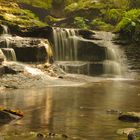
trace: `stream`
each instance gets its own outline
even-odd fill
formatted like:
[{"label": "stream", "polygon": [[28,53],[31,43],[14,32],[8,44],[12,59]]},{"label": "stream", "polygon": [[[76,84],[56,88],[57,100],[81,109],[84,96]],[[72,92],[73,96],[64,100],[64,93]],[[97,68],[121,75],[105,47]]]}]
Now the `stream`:
[{"label": "stream", "polygon": [[[24,118],[15,122],[9,123],[11,124],[1,126],[0,130],[2,136],[6,139],[14,140],[16,136],[17,140],[21,140],[25,138],[21,135],[24,133],[35,132],[39,132],[44,133],[51,132],[61,134],[66,134],[72,138],[75,138],[83,140],[119,140],[127,140],[126,136],[120,136],[116,134],[116,131],[121,128],[130,127],[138,127],[139,124],[122,122],[118,120],[118,114],[111,114],[107,113],[107,109],[112,109],[120,111],[139,111],[140,106],[139,102],[140,94],[140,86],[139,88],[140,81],[134,80],[110,80],[102,81],[92,83],[81,86],[71,87],[51,87],[40,89],[26,89],[8,90],[3,93],[0,93],[0,101],[2,106],[9,108],[20,108],[24,112],[25,116]],[[11,136],[7,138],[8,134]]]}]

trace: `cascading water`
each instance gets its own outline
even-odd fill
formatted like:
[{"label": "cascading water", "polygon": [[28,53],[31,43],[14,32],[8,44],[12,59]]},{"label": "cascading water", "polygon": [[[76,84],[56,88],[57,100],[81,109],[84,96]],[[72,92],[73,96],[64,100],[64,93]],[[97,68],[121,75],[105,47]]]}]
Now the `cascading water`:
[{"label": "cascading water", "polygon": [[[78,32],[80,31],[75,29],[53,28],[54,45],[54,49],[56,61],[65,61],[63,62],[58,62],[63,69],[67,72],[71,72],[71,70],[67,70],[70,68],[70,65],[72,68],[75,73],[79,73],[78,67],[74,67],[76,62],[78,65],[76,66],[79,66],[79,64],[82,69],[84,68],[84,72],[80,73],[83,74],[90,74],[91,70],[95,68],[97,64],[98,67],[102,65],[102,75],[113,76],[123,76],[127,68],[124,62],[125,62],[126,58],[123,52],[118,48],[120,47],[112,43],[112,40],[114,36],[112,33],[106,32],[93,32],[95,33],[94,37],[97,38],[92,40],[86,39],[80,36]],[[93,55],[96,55],[95,58],[99,56],[100,55],[105,55],[105,58],[102,59],[101,62],[96,61],[92,60],[86,60],[84,59],[84,66],[86,62],[86,68],[77,61],[81,61],[82,62],[83,60],[80,60],[79,57],[81,55],[84,57],[84,54],[81,54],[80,46],[82,41],[85,45],[81,46],[86,50],[81,53],[85,53],[85,56],[87,52],[86,48],[88,47],[85,42],[89,42],[97,45],[92,46],[98,46],[99,50],[105,50],[103,54],[102,51],[96,51],[98,52],[98,56],[97,56],[96,52],[93,51]],[[94,65],[91,66],[91,62],[93,64],[94,62]],[[86,70],[88,72],[85,72],[85,68]],[[70,61],[71,62],[66,62],[66,61]],[[78,68],[75,71],[74,69]],[[90,56],[92,57],[94,58],[94,56]],[[92,53],[89,54],[92,55]],[[99,69],[95,70],[98,71],[98,70]]]},{"label": "cascading water", "polygon": [[4,55],[5,55],[7,60],[16,61],[16,56],[15,51],[11,48],[3,48],[2,50]]},{"label": "cascading water", "polygon": [[4,54],[2,50],[0,48],[0,58],[2,58],[6,59]]},{"label": "cascading water", "polygon": [[112,40],[114,36],[112,33],[108,32],[96,32],[96,37],[102,39],[96,42],[102,45],[104,45],[105,48],[106,46],[106,60],[103,61],[104,70],[104,74],[111,75],[116,75],[120,76],[124,75],[127,70],[126,59],[126,57],[124,53],[120,48],[118,48],[120,47],[112,43]]},{"label": "cascading water", "polygon": [[5,43],[2,49],[0,50],[2,50],[4,55],[5,55],[6,59],[6,60],[15,61],[16,61],[16,56],[15,52],[13,48],[10,48],[10,40],[12,36],[9,34],[9,30],[7,26],[5,25],[1,25],[3,28],[3,33],[0,38],[1,38],[1,41],[2,39]]},{"label": "cascading water", "polygon": [[[82,37],[79,34],[78,29],[68,29],[55,27],[54,29],[53,27],[53,33],[54,45],[55,59],[59,64],[63,70],[67,72],[69,71],[80,74],[82,73],[86,74],[90,73],[88,71],[89,66],[88,63],[84,62],[78,60],[78,53],[79,39]],[[71,70],[71,65],[72,67],[73,70]]]},{"label": "cascading water", "polygon": [[3,29],[3,34],[9,34],[9,31],[7,26],[5,25],[1,25]]},{"label": "cascading water", "polygon": [[76,61],[77,59],[77,52],[78,40],[77,36],[78,38],[78,30],[72,29],[67,29],[55,28],[53,29],[53,33],[55,48],[54,48],[56,60],[71,61]]}]

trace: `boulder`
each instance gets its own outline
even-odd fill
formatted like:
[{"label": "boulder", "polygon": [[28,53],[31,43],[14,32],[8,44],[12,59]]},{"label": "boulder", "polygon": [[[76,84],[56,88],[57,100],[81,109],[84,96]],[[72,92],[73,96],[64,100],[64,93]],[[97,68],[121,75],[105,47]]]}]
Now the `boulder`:
[{"label": "boulder", "polygon": [[122,113],[119,117],[119,120],[133,122],[140,122],[140,112],[126,112]]}]

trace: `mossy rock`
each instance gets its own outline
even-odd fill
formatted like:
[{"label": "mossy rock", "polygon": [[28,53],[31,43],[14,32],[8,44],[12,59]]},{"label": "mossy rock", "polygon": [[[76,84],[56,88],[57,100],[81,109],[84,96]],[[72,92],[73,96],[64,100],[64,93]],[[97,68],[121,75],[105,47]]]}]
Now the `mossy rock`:
[{"label": "mossy rock", "polygon": [[18,25],[22,27],[25,27],[36,26],[34,25],[38,26],[42,26],[46,25],[45,23],[41,22],[37,16],[35,14],[28,10],[22,9],[21,9],[17,3],[13,1],[7,2],[3,0],[1,0],[0,3],[0,20],[1,20],[0,22],[9,22],[9,23]]}]

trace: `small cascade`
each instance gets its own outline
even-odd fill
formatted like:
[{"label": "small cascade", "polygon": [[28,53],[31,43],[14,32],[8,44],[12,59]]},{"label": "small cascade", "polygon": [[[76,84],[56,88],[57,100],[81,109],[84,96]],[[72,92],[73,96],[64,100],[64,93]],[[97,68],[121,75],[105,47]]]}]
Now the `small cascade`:
[{"label": "small cascade", "polygon": [[46,52],[48,55],[47,59],[47,63],[53,63],[50,61],[54,61],[52,60],[53,54],[53,53],[49,42],[47,41],[41,41],[41,43],[45,48]]},{"label": "small cascade", "polygon": [[6,58],[2,50],[0,48],[0,60],[1,58],[5,60]]},{"label": "small cascade", "polygon": [[[124,55],[123,51],[117,45],[113,44],[112,40],[115,35],[109,32],[96,32],[94,31],[93,35],[93,39],[89,39],[83,38],[80,34],[80,30],[72,29],[57,28],[53,28],[54,46],[54,51],[56,58],[56,60],[60,62],[60,66],[67,72],[73,73],[73,72],[82,74],[91,75],[97,75],[95,74],[106,76],[116,76],[120,76],[124,75],[127,70],[125,53]],[[86,69],[86,73],[85,70],[81,70],[82,69]],[[79,72],[79,68],[81,72]],[[64,63],[61,62],[64,61]]]},{"label": "small cascade", "polygon": [[96,37],[101,39],[100,41],[96,41],[99,43],[104,45],[105,48],[106,46],[106,58],[103,62],[104,70],[104,74],[111,75],[116,75],[120,76],[124,75],[127,70],[127,67],[125,61],[126,63],[126,57],[124,53],[119,47],[119,46],[116,45],[112,43],[112,40],[114,36],[112,33],[108,32],[96,32]]},{"label": "small cascade", "polygon": [[0,25],[3,27],[3,33],[0,38],[2,39],[0,40],[2,40],[6,43],[3,44],[3,48],[1,49],[6,58],[6,60],[11,61],[16,61],[16,56],[15,52],[13,48],[10,48],[10,40],[12,37],[9,33],[9,31],[8,26],[4,25]]},{"label": "small cascade", "polygon": [[1,25],[3,29],[3,34],[9,34],[9,31],[8,26],[4,25]]},{"label": "small cascade", "polygon": [[5,55],[7,60],[10,61],[16,61],[17,59],[16,60],[16,55],[14,49],[12,48],[2,48],[2,50],[4,54]]},{"label": "small cascade", "polygon": [[54,48],[56,60],[71,61],[76,61],[77,59],[77,55],[78,39],[78,30],[74,29],[54,28],[53,29],[53,33],[55,48]]}]

